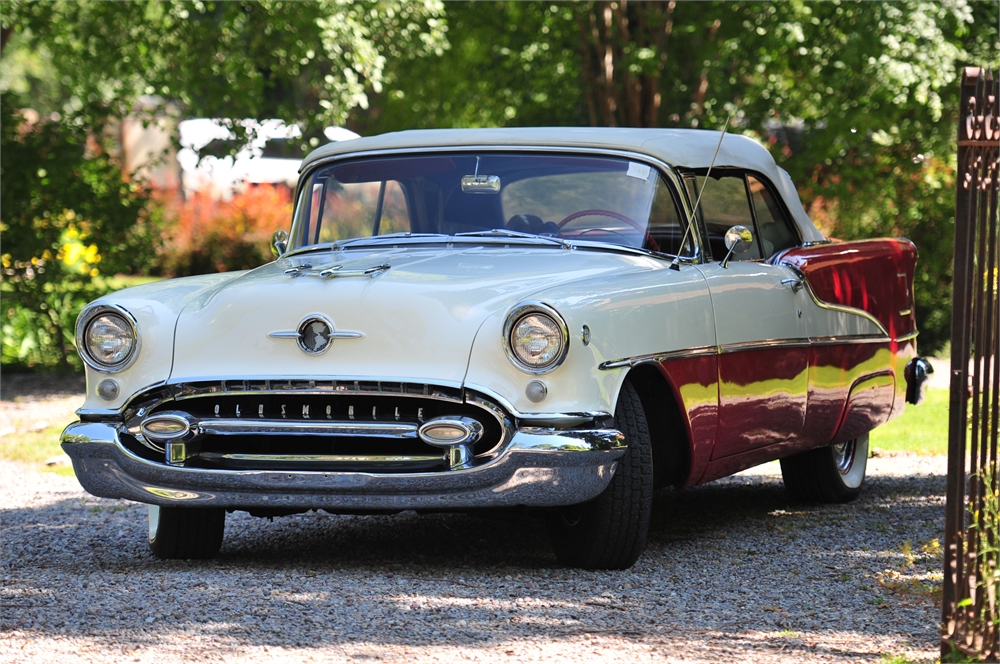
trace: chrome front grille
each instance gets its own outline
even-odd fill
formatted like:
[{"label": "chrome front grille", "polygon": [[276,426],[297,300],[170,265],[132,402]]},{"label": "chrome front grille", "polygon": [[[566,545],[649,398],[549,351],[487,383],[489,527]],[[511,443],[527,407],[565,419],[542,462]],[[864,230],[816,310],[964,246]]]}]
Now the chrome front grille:
[{"label": "chrome front grille", "polygon": [[[317,380],[256,380],[248,379],[174,384],[158,389],[133,401],[126,413],[127,425],[135,440],[157,454],[166,463],[188,467],[268,470],[302,469],[386,472],[421,472],[468,466],[490,456],[509,436],[510,421],[499,407],[479,399],[466,400],[460,389],[400,382]],[[483,435],[457,452],[422,441],[417,429],[428,420],[441,417],[473,419],[482,425]],[[182,431],[160,435],[144,425],[154,422],[186,423]]]}]

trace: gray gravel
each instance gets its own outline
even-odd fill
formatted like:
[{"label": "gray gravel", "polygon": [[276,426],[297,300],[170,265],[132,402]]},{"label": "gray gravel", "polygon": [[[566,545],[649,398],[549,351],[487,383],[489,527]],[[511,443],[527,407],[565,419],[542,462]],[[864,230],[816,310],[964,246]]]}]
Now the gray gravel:
[{"label": "gray gravel", "polygon": [[649,549],[636,566],[626,572],[589,572],[560,568],[548,548],[541,518],[531,514],[340,516],[313,513],[270,521],[230,514],[221,557],[211,562],[161,562],[150,556],[145,541],[145,506],[94,498],[83,492],[75,479],[12,462],[0,464],[0,662],[95,662],[376,661],[719,662],[878,661],[883,654],[933,661],[937,651],[941,555],[927,544],[942,537],[946,459],[938,457],[897,456],[870,460],[870,477],[861,500],[847,506],[799,507],[785,501],[776,463],[696,489],[657,495]]}]

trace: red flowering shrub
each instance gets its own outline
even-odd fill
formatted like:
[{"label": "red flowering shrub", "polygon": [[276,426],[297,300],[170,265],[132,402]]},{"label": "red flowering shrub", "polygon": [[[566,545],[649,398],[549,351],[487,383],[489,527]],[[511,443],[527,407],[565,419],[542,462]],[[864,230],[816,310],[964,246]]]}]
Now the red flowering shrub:
[{"label": "red flowering shrub", "polygon": [[285,185],[252,185],[228,201],[213,200],[209,194],[197,193],[182,201],[178,195],[162,192],[158,196],[164,219],[163,244],[158,262],[160,270],[165,276],[183,276],[253,268],[273,260],[270,244],[274,230],[289,229],[292,209],[292,193]]}]

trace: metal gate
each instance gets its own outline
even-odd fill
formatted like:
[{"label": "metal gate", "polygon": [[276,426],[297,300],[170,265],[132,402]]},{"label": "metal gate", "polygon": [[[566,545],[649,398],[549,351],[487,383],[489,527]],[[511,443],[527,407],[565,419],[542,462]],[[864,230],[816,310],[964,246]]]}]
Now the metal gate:
[{"label": "metal gate", "polygon": [[955,650],[994,661],[1000,652],[998,633],[1000,579],[998,529],[998,428],[1000,424],[1000,290],[1000,230],[998,222],[998,193],[1000,189],[1000,81],[995,73],[976,68],[966,68],[961,83],[958,135],[958,168],[951,346],[949,447],[942,616],[942,657]]}]

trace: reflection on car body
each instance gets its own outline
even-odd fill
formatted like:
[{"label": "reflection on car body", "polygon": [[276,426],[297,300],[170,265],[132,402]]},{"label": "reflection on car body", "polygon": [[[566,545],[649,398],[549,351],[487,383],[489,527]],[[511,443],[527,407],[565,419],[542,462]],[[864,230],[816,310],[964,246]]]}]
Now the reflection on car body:
[{"label": "reflection on car body", "polygon": [[303,164],[291,228],[275,235],[276,261],[254,270],[161,282],[110,294],[87,307],[78,321],[78,343],[88,371],[88,400],[62,438],[82,484],[94,494],[149,503],[151,549],[160,557],[210,557],[221,547],[226,510],[269,516],[312,510],[356,513],[513,507],[545,510],[554,551],[562,563],[591,568],[626,568],[636,561],[645,546],[654,487],[697,485],[779,457],[787,488],[798,500],[843,501],[858,496],[866,469],[867,433],[918,400],[925,366],[917,356],[912,294],[915,248],[907,240],[829,241],[810,223],[787,176],[762,147],[748,139],[705,130],[553,129],[410,131],[334,144],[315,151]]}]

